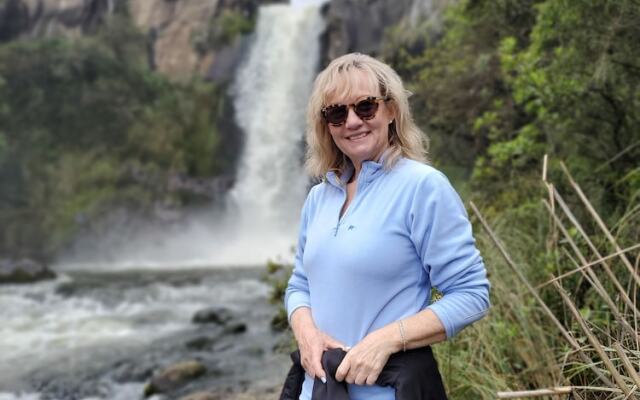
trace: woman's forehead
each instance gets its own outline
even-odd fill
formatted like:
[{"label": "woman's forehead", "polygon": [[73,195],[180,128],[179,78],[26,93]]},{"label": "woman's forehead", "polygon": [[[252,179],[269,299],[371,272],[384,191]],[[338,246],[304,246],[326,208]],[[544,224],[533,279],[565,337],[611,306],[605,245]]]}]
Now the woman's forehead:
[{"label": "woman's forehead", "polygon": [[367,96],[381,96],[378,80],[375,75],[370,72],[357,69],[351,69],[346,71],[342,71],[334,74],[324,92],[324,104],[348,103],[353,102],[362,97]]}]

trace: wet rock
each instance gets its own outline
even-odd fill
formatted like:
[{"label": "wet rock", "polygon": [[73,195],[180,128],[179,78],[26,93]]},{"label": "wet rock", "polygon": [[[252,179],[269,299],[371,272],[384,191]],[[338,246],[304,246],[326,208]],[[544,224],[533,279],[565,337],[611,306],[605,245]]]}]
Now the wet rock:
[{"label": "wet rock", "polygon": [[194,360],[177,363],[170,366],[161,371],[151,379],[151,381],[145,386],[144,393],[145,397],[148,397],[154,394],[171,392],[199,377],[206,372],[206,367],[201,362]]},{"label": "wet rock", "polygon": [[179,400],[219,400],[223,399],[222,395],[209,392],[203,392],[205,391],[201,392],[196,392],[180,398]]},{"label": "wet rock", "polygon": [[24,258],[16,261],[11,259],[0,259],[0,284],[5,283],[31,283],[46,279],[53,279],[56,275],[45,266],[31,259]]},{"label": "wet rock", "polygon": [[135,382],[143,382],[152,376],[153,372],[153,367],[143,362],[137,360],[135,361],[124,361],[114,365],[113,370],[112,377],[114,381],[122,383],[134,381]]},{"label": "wet rock", "polygon": [[192,320],[192,322],[198,324],[215,323],[221,325],[225,324],[230,321],[234,317],[230,310],[222,307],[213,307],[197,311]]},{"label": "wet rock", "polygon": [[192,339],[186,342],[186,347],[191,350],[206,350],[212,348],[215,343],[216,343],[217,339],[212,337],[201,336]]},{"label": "wet rock", "polygon": [[224,333],[229,334],[238,334],[246,332],[247,328],[246,324],[239,322],[235,322],[226,326],[224,330]]}]

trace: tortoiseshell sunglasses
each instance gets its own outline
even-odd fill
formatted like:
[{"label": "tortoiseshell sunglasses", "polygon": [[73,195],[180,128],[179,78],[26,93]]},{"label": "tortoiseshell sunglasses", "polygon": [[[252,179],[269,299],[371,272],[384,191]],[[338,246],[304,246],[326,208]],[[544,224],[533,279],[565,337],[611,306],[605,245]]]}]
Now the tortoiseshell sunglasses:
[{"label": "tortoiseshell sunglasses", "polygon": [[379,101],[388,101],[390,97],[383,97],[369,96],[353,104],[335,104],[326,106],[321,109],[321,112],[326,122],[334,126],[340,126],[348,119],[348,109],[352,107],[355,113],[361,120],[369,120],[374,118],[379,107]]}]

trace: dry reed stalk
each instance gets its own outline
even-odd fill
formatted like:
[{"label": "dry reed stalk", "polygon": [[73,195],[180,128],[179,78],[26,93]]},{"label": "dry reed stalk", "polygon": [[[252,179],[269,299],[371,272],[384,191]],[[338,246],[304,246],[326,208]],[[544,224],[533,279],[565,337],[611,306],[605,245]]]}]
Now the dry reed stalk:
[{"label": "dry reed stalk", "polygon": [[[601,282],[592,269],[586,268],[583,272],[589,277],[593,287],[609,307],[614,317],[618,322],[629,334],[634,340],[637,336],[637,333],[625,319],[618,310],[617,306],[611,298],[604,287]],[[582,264],[587,264],[588,262],[571,237],[561,220],[554,214],[552,214],[558,227]],[[549,213],[553,213],[551,207],[546,200],[543,200],[543,204],[547,207]],[[554,284],[557,284],[557,280]]]},{"label": "dry reed stalk", "polygon": [[[639,313],[635,312],[637,313],[634,313],[634,326],[637,332],[638,331],[639,331],[638,327]],[[637,274],[637,272],[640,266],[640,253],[639,253],[636,259],[635,266],[635,270]],[[640,355],[640,338],[638,338],[635,343],[636,345],[636,350]],[[637,299],[638,291],[634,289],[633,294],[633,298],[634,304],[637,303]],[[638,362],[640,368],[640,358]]]},{"label": "dry reed stalk", "polygon": [[[620,252],[621,249],[617,242],[608,229],[597,212],[593,207],[588,199],[584,194],[581,188],[574,180],[572,176],[563,162],[559,162],[570,184],[598,225],[612,245],[613,245],[616,252]],[[634,280],[637,286],[640,286],[640,275],[634,269],[630,262],[624,253],[620,253],[620,258]]]},{"label": "dry reed stalk", "polygon": [[528,280],[515,265],[515,264],[506,250],[486,221],[474,203],[470,201],[470,205],[475,215],[477,216],[483,227],[509,266],[515,273],[520,280],[534,297],[540,306],[582,360],[602,382],[609,386],[615,386],[601,371],[592,364],[591,360],[583,351],[580,345],[570,333],[565,328],[542,299]]},{"label": "dry reed stalk", "polygon": [[[585,269],[602,263],[604,261],[614,258],[618,257],[620,253],[627,253],[640,248],[640,242],[638,244],[631,246],[603,257],[590,262],[588,264],[582,265],[572,270],[562,274],[550,280],[536,286],[535,289],[540,289],[550,284],[554,281],[559,280]],[[637,310],[637,307],[634,308]]]},{"label": "dry reed stalk", "polygon": [[576,320],[592,346],[603,362],[606,368],[612,376],[618,388],[622,390],[625,395],[629,396],[633,393],[626,384],[623,378],[618,372],[610,358],[607,355],[603,349],[601,344],[595,335],[594,335],[576,307],[573,303],[560,284],[556,280],[552,283],[562,298],[564,302]]},{"label": "dry reed stalk", "polygon": [[571,394],[574,389],[570,386],[563,386],[561,387],[522,391],[507,391],[497,392],[497,398],[500,399],[526,398],[548,396],[560,395],[565,394]]},{"label": "dry reed stalk", "polygon": [[[579,222],[571,211],[558,191],[554,187],[550,187],[556,200],[560,207],[583,238],[589,247],[598,258],[602,259],[603,257],[584,230]],[[622,299],[629,308],[635,312],[638,311],[625,290],[607,263],[603,261],[602,265],[607,275],[613,283]],[[583,261],[583,265],[587,263]]]},{"label": "dry reed stalk", "polygon": [[582,390],[596,392],[603,392],[620,393],[621,395],[622,391],[618,388],[614,387],[607,387],[585,386],[573,386],[571,387],[575,390]]},{"label": "dry reed stalk", "polygon": [[614,342],[612,345],[619,357],[627,372],[627,373],[634,383],[636,387],[640,387],[640,377],[627,356],[625,350],[619,342]]},{"label": "dry reed stalk", "polygon": [[[548,192],[549,202],[552,206],[552,208],[556,208],[555,207],[554,197],[552,192],[553,184],[547,181],[548,163],[548,156],[546,153],[543,158],[543,163],[542,180],[546,187]],[[549,217],[549,221],[550,233],[548,236],[546,245],[548,250],[555,250],[557,246],[558,240],[558,233],[553,218]]]}]

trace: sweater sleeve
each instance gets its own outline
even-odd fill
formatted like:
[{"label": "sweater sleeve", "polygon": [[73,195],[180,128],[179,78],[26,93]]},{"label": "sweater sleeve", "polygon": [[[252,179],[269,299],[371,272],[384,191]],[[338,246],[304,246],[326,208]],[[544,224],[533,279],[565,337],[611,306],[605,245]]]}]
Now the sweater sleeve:
[{"label": "sweater sleeve", "polygon": [[306,242],[306,236],[312,192],[310,192],[306,199],[301,213],[299,233],[295,256],[294,267],[285,292],[285,306],[289,321],[293,312],[298,308],[305,306],[310,308],[310,299],[309,286],[306,274],[304,270],[303,261],[304,250]]},{"label": "sweater sleeve", "polygon": [[490,308],[489,293],[490,285],[486,275],[485,267],[472,235],[472,228],[462,201],[445,176],[437,171],[424,177],[414,195],[409,217],[411,236],[426,272],[429,276],[432,286],[437,288],[444,296],[428,306],[437,316],[445,327],[447,338],[452,337],[466,326],[482,318]]}]

